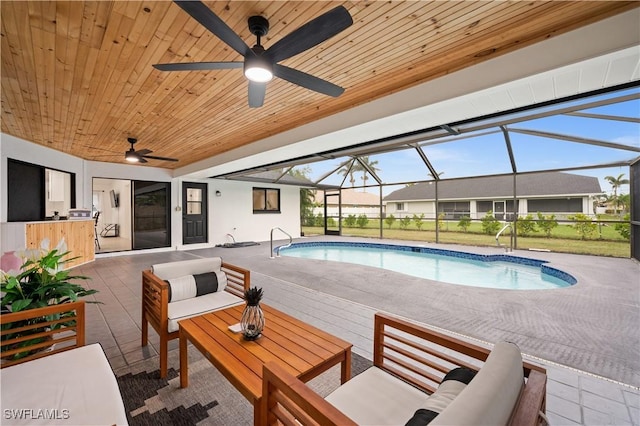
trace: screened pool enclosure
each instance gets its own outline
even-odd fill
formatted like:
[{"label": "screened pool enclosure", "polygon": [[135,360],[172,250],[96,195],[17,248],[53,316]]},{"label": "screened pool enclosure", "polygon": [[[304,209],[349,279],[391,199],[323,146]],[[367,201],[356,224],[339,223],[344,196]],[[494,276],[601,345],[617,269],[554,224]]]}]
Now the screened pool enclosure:
[{"label": "screened pool enclosure", "polygon": [[478,245],[501,245],[507,250],[517,248],[562,251],[624,257],[639,257],[640,225],[638,161],[640,153],[640,90],[637,83],[460,122],[451,123],[331,151],[326,151],[220,177],[303,185],[301,214],[303,232],[363,236]]}]

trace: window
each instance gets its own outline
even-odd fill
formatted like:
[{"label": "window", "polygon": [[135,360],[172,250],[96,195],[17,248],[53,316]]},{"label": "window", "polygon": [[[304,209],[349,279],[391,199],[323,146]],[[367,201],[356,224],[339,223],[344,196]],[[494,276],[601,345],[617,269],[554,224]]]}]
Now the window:
[{"label": "window", "polygon": [[532,199],[528,200],[528,211],[531,212],[554,213],[571,213],[582,212],[582,198],[560,198],[558,199]]},{"label": "window", "polygon": [[280,189],[260,188],[253,187],[253,213],[280,213]]},{"label": "window", "polygon": [[405,206],[404,203],[396,203],[396,211],[403,211],[405,210]]},{"label": "window", "polygon": [[19,221],[37,221],[54,218],[56,211],[59,217],[66,219],[69,209],[75,208],[75,174],[20,161],[8,158],[7,163],[7,218],[8,222]]}]

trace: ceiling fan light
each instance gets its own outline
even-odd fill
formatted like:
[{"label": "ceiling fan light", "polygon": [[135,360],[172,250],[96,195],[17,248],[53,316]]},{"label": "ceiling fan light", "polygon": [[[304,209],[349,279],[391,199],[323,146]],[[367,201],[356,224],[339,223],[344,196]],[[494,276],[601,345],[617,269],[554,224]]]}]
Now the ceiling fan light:
[{"label": "ceiling fan light", "polygon": [[139,159],[137,155],[133,152],[129,152],[131,151],[125,153],[125,157],[126,161],[134,163],[139,162]]},{"label": "ceiling fan light", "polygon": [[253,57],[247,57],[245,61],[244,68],[244,74],[246,78],[254,82],[261,83],[265,83],[269,81],[273,78],[273,67],[271,63],[263,58],[258,56]]}]

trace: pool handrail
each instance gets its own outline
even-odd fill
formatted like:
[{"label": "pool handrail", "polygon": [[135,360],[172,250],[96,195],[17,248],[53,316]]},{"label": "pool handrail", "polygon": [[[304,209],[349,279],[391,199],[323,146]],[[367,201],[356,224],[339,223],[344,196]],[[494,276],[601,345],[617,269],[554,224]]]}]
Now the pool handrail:
[{"label": "pool handrail", "polygon": [[[499,230],[495,237],[497,246],[502,247],[504,247],[506,252],[512,252],[513,250],[513,227],[511,222],[507,222],[503,227],[503,228]],[[510,248],[503,244],[500,244],[499,239],[500,235],[508,228],[512,229],[511,230],[510,241]]]},{"label": "pool handrail", "polygon": [[275,227],[271,229],[270,234],[270,258],[274,260],[274,257],[273,252],[274,254],[273,245],[273,234],[274,230],[278,230],[285,234],[289,237],[289,243],[283,246],[278,247],[277,257],[280,257],[280,250],[284,248],[290,247],[293,241],[292,236],[281,228],[279,227]]}]

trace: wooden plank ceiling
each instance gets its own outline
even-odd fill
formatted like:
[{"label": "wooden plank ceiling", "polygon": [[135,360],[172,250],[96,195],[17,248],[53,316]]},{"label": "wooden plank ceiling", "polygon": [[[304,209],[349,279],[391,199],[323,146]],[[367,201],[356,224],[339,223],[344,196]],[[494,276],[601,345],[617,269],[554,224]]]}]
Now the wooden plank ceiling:
[{"label": "wooden plank ceiling", "polygon": [[260,14],[270,20],[270,32],[261,42],[266,48],[301,25],[342,3],[353,17],[354,24],[344,32],[317,46],[281,63],[347,88],[339,98],[324,96],[276,78],[269,83],[263,108],[248,108],[247,83],[240,69],[208,71],[162,72],[151,67],[156,63],[207,61],[242,61],[242,57],[198,24],[176,4],[166,1],[1,1],[2,34],[1,131],[84,159],[122,163],[128,145],[126,137],[138,137],[137,149],[151,149],[154,155],[179,158],[177,163],[151,160],[146,165],[174,168],[204,159],[434,78],[639,6],[640,2],[442,1],[381,2],[377,1],[317,2],[267,1],[206,1],[207,5],[251,47],[256,41],[247,28],[247,17]]}]

